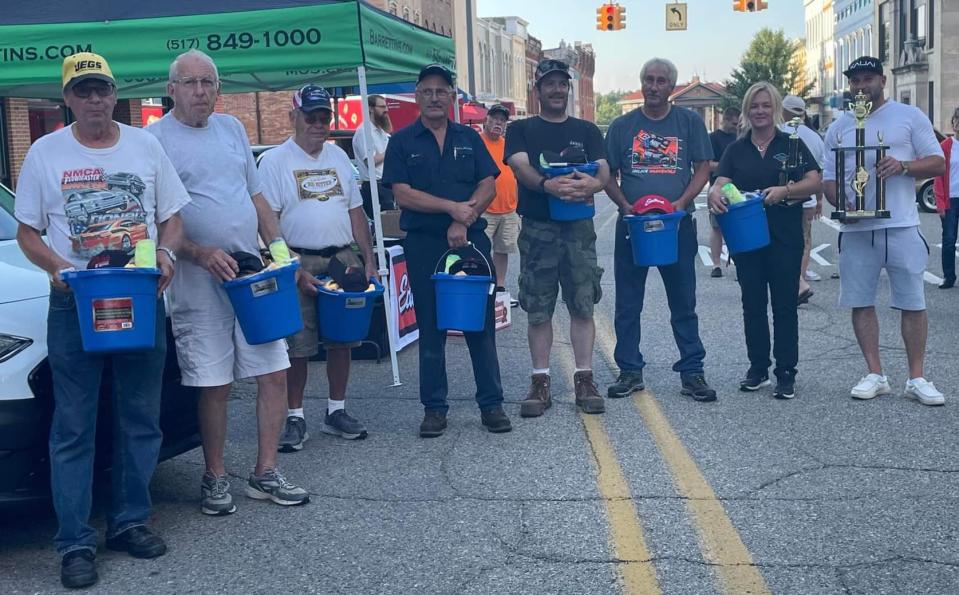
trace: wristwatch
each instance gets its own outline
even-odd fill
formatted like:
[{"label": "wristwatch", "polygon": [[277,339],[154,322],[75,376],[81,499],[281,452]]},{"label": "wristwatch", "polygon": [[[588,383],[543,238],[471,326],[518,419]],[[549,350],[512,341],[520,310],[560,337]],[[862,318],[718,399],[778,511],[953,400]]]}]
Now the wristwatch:
[{"label": "wristwatch", "polygon": [[176,256],[172,249],[164,246],[158,246],[157,249],[158,252],[161,251],[167,254],[171,261],[174,265],[176,261]]},{"label": "wristwatch", "polygon": [[909,175],[909,166],[910,162],[908,160],[906,161],[900,161],[900,164],[902,168],[902,175]]}]

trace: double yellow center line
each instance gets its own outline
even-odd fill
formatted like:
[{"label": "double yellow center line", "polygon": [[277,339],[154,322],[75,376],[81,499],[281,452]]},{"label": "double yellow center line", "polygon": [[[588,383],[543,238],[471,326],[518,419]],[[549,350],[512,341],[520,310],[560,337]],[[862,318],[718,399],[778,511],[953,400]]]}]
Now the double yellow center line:
[{"label": "double yellow center line", "polygon": [[[771,592],[762,575],[754,564],[750,554],[714,492],[663,413],[651,392],[644,391],[633,395],[633,402],[656,444],[671,474],[677,493],[684,499],[699,537],[704,560],[715,568],[720,589],[723,593],[765,595]],[[620,465],[600,417],[580,414],[596,464],[598,489],[605,504],[610,530],[611,544],[619,564],[618,569],[626,593],[659,594],[660,590],[641,522]],[[613,362],[614,336],[605,317],[596,316],[597,345],[607,362]],[[560,358],[561,368],[568,372],[573,367],[568,355]]]}]

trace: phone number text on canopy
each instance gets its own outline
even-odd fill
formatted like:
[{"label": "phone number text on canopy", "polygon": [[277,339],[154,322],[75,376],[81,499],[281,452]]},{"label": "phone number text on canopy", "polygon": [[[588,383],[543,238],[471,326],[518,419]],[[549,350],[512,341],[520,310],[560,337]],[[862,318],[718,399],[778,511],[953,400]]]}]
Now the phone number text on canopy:
[{"label": "phone number text on canopy", "polygon": [[173,51],[183,51],[191,49],[203,49],[210,52],[215,52],[227,50],[246,50],[256,47],[270,48],[275,47],[318,45],[323,37],[319,28],[297,29],[255,32],[244,32],[214,33],[202,37],[169,39],[166,43],[167,49]]}]

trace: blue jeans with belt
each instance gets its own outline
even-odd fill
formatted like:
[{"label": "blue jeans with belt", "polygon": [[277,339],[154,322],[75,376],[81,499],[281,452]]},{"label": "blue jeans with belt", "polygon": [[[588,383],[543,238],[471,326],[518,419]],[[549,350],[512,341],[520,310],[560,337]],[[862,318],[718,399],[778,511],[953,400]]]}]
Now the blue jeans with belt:
[{"label": "blue jeans with belt", "polygon": [[96,550],[97,534],[88,523],[91,511],[96,429],[100,404],[101,374],[108,363],[112,371],[112,394],[111,398],[113,443],[111,505],[107,516],[109,537],[147,522],[151,508],[149,485],[157,463],[162,437],[159,425],[162,378],[166,354],[165,311],[162,299],[157,302],[155,348],[147,351],[112,354],[87,353],[83,350],[74,293],[51,288],[48,317],[48,353],[51,367],[55,405],[49,440],[52,496],[59,524],[55,545],[61,555],[80,549]]},{"label": "blue jeans with belt", "polygon": [[959,197],[953,197],[949,199],[949,207],[944,213],[942,217],[942,248],[941,252],[944,281],[951,282],[956,282],[956,252],[957,230],[959,230]]},{"label": "blue jeans with belt", "polygon": [[[409,231],[403,243],[419,332],[418,338],[420,398],[425,410],[444,412],[448,411],[447,397],[449,389],[446,367],[446,331],[437,329],[435,288],[431,277],[440,258],[449,248],[445,233],[426,231]],[[494,297],[489,295],[485,314],[486,322],[483,331],[463,333],[470,355],[476,387],[475,398],[481,411],[490,411],[502,405],[503,395],[500,372],[495,342]],[[491,243],[484,231],[470,229],[467,238],[490,262]],[[461,388],[461,382],[457,382],[455,388]]]},{"label": "blue jeans with belt", "polygon": [[[681,219],[678,234],[678,259],[676,263],[658,267],[665,288],[674,338],[681,356],[672,369],[684,378],[704,373],[705,348],[699,335],[696,307],[696,284],[695,259],[698,252],[695,223],[691,215],[687,215]],[[614,326],[616,335],[614,358],[620,370],[637,372],[643,369],[645,362],[640,350],[641,334],[641,316],[644,304],[645,288],[649,267],[636,265],[633,260],[632,249],[624,220],[617,221],[614,254],[614,273],[616,293]]]}]

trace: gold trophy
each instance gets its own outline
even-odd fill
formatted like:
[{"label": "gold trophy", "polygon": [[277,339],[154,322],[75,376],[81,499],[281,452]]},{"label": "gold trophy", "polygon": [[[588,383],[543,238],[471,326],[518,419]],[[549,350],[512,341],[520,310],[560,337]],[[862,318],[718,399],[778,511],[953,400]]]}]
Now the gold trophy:
[{"label": "gold trophy", "polygon": [[[841,134],[837,134],[837,146],[832,149],[835,154],[837,189],[837,207],[830,217],[843,222],[853,220],[890,217],[890,213],[886,208],[885,194],[886,180],[878,175],[878,164],[884,158],[889,147],[884,145],[882,132],[877,133],[877,145],[867,146],[865,140],[865,120],[872,108],[872,102],[867,101],[867,96],[859,91],[850,106],[856,121],[855,138],[855,147],[843,147]],[[855,210],[847,210],[847,190],[845,156],[847,152],[855,152],[855,170],[852,181],[849,185],[855,195]],[[872,174],[876,177],[876,192],[874,209],[866,210],[865,189]],[[870,174],[865,165],[867,151],[875,151],[876,157],[875,171]]]}]

